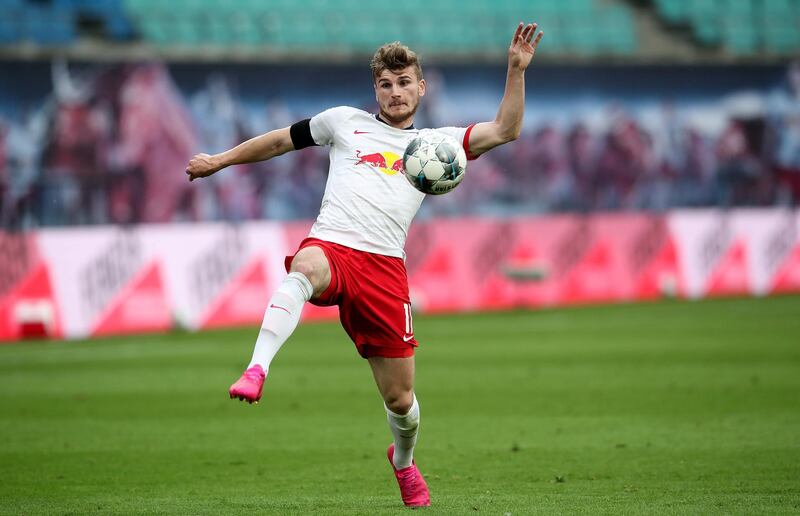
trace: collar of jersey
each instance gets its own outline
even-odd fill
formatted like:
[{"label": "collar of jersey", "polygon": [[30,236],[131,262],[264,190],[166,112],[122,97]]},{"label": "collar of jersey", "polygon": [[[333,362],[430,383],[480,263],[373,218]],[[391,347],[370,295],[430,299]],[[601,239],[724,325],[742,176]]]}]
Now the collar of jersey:
[{"label": "collar of jersey", "polygon": [[[374,114],[374,116],[379,122],[383,123],[388,126],[393,128],[395,127],[391,126],[378,115],[380,114]],[[413,124],[401,130],[411,130],[415,129],[414,125]]]}]

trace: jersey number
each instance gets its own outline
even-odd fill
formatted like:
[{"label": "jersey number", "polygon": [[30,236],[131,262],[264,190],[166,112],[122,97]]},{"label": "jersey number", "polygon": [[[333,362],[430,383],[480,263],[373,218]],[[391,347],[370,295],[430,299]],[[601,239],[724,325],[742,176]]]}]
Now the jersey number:
[{"label": "jersey number", "polygon": [[405,314],[405,331],[407,335],[413,335],[413,321],[411,311],[411,305],[408,303],[403,303],[404,310]]}]

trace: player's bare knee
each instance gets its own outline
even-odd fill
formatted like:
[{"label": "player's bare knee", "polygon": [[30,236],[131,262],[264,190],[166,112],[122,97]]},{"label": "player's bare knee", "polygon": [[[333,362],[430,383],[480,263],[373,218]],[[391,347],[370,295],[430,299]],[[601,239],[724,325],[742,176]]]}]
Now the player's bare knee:
[{"label": "player's bare knee", "polygon": [[399,415],[407,414],[411,409],[414,397],[412,391],[398,391],[387,393],[384,399],[387,408],[392,412]]},{"label": "player's bare knee", "polygon": [[308,279],[312,286],[314,295],[319,295],[327,287],[324,284],[324,273],[319,266],[315,265],[311,260],[295,259],[290,268],[291,272],[297,272],[303,274]]},{"label": "player's bare knee", "polygon": [[320,248],[316,247],[307,247],[299,251],[292,261],[290,268],[290,272],[297,272],[303,274],[309,280],[314,290],[314,296],[317,296],[326,290],[330,282],[330,271],[326,256]]},{"label": "player's bare knee", "polygon": [[315,281],[316,277],[314,265],[308,261],[297,259],[295,259],[291,265],[290,272],[297,272],[303,274],[316,288]]}]

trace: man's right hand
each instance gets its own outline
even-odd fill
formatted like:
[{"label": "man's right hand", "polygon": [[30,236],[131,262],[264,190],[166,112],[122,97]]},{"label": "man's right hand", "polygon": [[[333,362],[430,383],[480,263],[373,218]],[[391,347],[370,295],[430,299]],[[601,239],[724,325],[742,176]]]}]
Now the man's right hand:
[{"label": "man's right hand", "polygon": [[192,157],[186,168],[186,173],[189,177],[190,182],[197,178],[206,177],[211,175],[223,168],[223,166],[219,164],[219,159],[215,156],[202,153]]}]

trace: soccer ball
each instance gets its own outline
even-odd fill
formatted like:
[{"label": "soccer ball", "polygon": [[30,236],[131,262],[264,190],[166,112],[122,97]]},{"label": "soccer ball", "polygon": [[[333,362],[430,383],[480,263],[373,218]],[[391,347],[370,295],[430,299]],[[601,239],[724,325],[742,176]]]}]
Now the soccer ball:
[{"label": "soccer ball", "polygon": [[405,176],[414,187],[423,193],[437,195],[446,193],[457,187],[464,177],[467,161],[463,148],[455,138],[435,130],[422,130],[408,144],[403,156],[403,161]]}]

